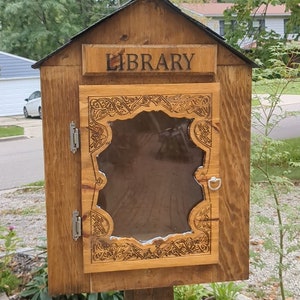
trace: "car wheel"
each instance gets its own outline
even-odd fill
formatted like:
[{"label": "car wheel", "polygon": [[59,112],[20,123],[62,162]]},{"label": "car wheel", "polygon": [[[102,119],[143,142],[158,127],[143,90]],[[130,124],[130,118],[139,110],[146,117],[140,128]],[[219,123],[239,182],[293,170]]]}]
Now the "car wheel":
[{"label": "car wheel", "polygon": [[38,110],[38,111],[40,119],[42,119],[42,110],[40,106]]},{"label": "car wheel", "polygon": [[30,117],[29,116],[28,112],[25,106],[23,109],[23,111],[24,117],[26,118]]}]

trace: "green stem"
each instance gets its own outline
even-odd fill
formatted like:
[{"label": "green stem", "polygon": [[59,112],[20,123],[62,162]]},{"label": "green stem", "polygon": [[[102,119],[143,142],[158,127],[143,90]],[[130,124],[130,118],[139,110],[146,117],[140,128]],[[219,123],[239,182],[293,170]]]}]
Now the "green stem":
[{"label": "green stem", "polygon": [[283,278],[283,269],[284,249],[284,234],[282,218],[281,212],[279,199],[276,192],[274,185],[271,179],[268,176],[268,181],[271,187],[273,196],[276,206],[276,210],[279,228],[279,249],[280,247],[279,256],[279,262],[278,271],[279,281],[282,299],[285,300],[285,294]]},{"label": "green stem", "polygon": [[264,174],[266,176],[269,186],[271,187],[273,199],[274,199],[276,207],[276,211],[279,229],[278,228],[279,238],[279,252],[278,263],[279,261],[278,270],[278,275],[279,279],[280,289],[282,300],[285,300],[285,293],[283,277],[283,269],[284,249],[284,234],[282,216],[280,207],[280,203],[274,184],[271,179],[267,171],[262,168],[259,168]]}]

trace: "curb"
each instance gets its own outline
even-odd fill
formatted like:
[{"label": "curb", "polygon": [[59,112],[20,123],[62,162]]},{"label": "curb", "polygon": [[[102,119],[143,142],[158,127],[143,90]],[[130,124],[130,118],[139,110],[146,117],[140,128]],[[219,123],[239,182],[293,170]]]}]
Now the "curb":
[{"label": "curb", "polygon": [[5,141],[11,141],[15,140],[28,139],[29,137],[24,135],[20,135],[18,136],[14,136],[4,137],[0,138],[0,142]]}]

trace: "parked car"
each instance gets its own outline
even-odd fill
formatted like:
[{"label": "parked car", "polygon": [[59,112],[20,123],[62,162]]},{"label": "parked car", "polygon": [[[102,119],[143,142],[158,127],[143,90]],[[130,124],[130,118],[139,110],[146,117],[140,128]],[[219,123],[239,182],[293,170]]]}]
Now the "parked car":
[{"label": "parked car", "polygon": [[42,114],[41,97],[41,92],[39,91],[35,91],[27,98],[24,100],[27,102],[23,108],[23,111],[25,118],[32,117],[38,117],[42,118]]}]

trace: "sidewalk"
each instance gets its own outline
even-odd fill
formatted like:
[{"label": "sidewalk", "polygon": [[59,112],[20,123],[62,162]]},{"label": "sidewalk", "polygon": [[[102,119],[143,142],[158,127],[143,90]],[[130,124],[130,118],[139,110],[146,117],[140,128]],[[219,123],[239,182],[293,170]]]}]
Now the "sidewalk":
[{"label": "sidewalk", "polygon": [[[300,104],[300,95],[282,95],[280,98],[281,100],[279,104],[281,106],[289,105]],[[266,94],[257,94],[258,97],[263,98],[269,96]]]},{"label": "sidewalk", "polygon": [[[42,137],[42,120],[38,118],[30,118],[26,119],[23,115],[18,115],[16,116],[12,116],[0,117],[0,126],[7,126],[14,125],[19,126],[24,128],[24,136],[14,137],[11,138],[25,138]],[[7,138],[2,138],[5,139]]]}]

